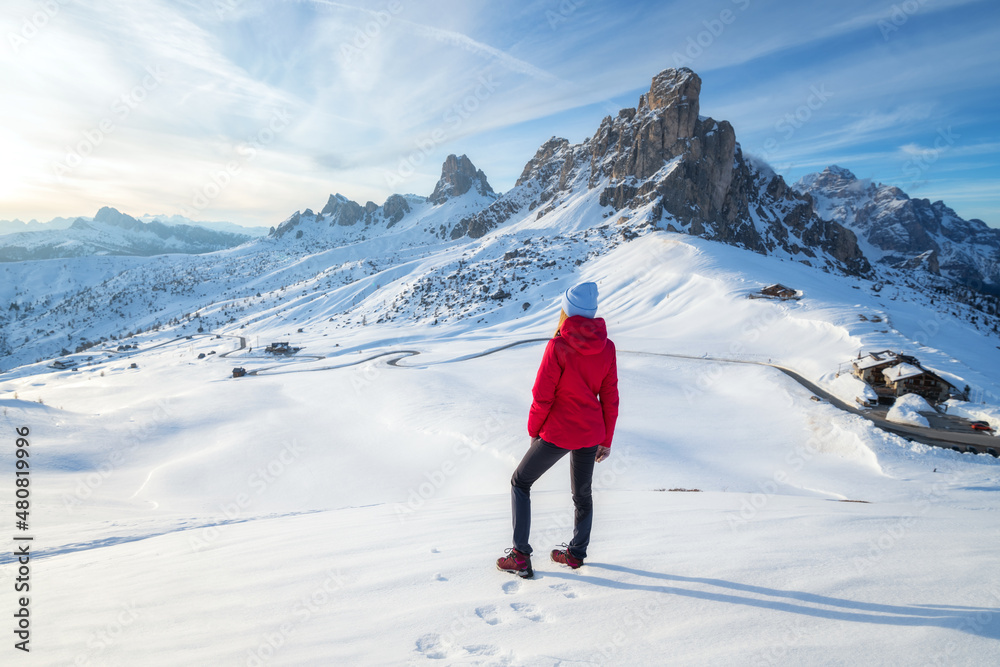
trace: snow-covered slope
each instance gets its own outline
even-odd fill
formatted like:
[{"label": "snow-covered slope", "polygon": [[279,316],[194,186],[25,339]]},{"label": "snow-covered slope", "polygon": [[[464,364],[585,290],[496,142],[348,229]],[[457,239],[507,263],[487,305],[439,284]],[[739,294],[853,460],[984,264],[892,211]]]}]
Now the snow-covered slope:
[{"label": "snow-covered slope", "polygon": [[[797,253],[778,242],[777,229],[829,240],[838,234],[771,177],[762,199],[732,197],[764,211],[726,227],[725,208],[683,216],[667,212],[669,189],[699,181],[686,138],[678,155],[616,177],[614,159],[592,167],[577,148],[559,140],[544,145],[515,189],[496,198],[469,160],[447,160],[434,198],[395,194],[380,207],[333,194],[322,211],[298,211],[265,238],[210,254],[149,257],[85,257],[0,265],[0,400],[0,426],[9,437],[1,452],[0,508],[14,518],[15,428],[29,441],[31,505],[25,536],[31,536],[31,659],[39,664],[204,665],[477,665],[993,664],[1000,660],[1000,588],[994,582],[1000,461],[911,443],[818,399],[774,366],[785,367],[838,392],[837,373],[861,352],[893,348],[988,402],[1000,392],[996,318],[902,280],[867,280],[822,242]],[[525,422],[541,348],[556,326],[560,294],[582,279],[598,282],[602,315],[617,346],[622,404],[612,456],[596,469],[596,528],[587,564],[574,573],[547,562],[546,552],[571,536],[572,509],[564,462],[540,480],[533,493],[536,580],[519,581],[492,568],[510,540],[509,476],[528,445]],[[798,290],[798,300],[748,299],[773,282]],[[9,551],[0,557],[0,583],[10,592],[16,566]],[[751,228],[768,249],[717,232]],[[262,348],[286,340],[301,351],[276,358]],[[48,366],[64,346],[75,371]],[[0,612],[12,619],[20,601],[0,595]],[[722,135],[722,124],[696,117],[696,125]],[[1000,407],[965,405],[959,408],[993,416]]]},{"label": "snow-covered slope", "polygon": [[[381,300],[410,281],[440,270],[439,252],[462,258],[463,245],[450,246],[354,283],[329,288],[306,282],[273,307],[238,313],[236,321],[203,335],[154,330],[132,338],[140,350],[112,354],[97,351],[94,363],[66,372],[30,366],[0,376],[1,422],[9,429],[28,426],[32,448],[32,658],[42,664],[981,664],[1000,658],[1000,590],[988,583],[999,541],[992,527],[1000,487],[998,461],[907,443],[810,396],[772,367],[723,362],[772,360],[814,377],[832,372],[859,350],[889,347],[918,353],[928,365],[997,391],[994,343],[956,318],[939,317],[936,331],[920,327],[935,309],[915,295],[874,293],[857,280],[711,241],[660,231],[618,244],[587,259],[585,240],[554,242],[543,251],[572,260],[533,274],[514,304],[434,324],[414,308],[380,324]],[[564,467],[554,469],[535,486],[533,539],[537,578],[521,581],[493,570],[493,560],[510,544],[508,477],[528,443],[523,427],[542,342],[505,346],[547,336],[557,322],[558,293],[577,280],[598,280],[601,314],[619,348],[622,412],[611,460],[599,465],[596,528],[590,556],[582,571],[567,572],[546,561],[547,550],[569,537],[572,513]],[[482,258],[466,255],[463,272],[531,230],[529,225],[559,225],[567,240],[578,214],[572,208],[494,231],[483,238]],[[804,293],[796,303],[745,298],[771,280],[793,285]],[[259,343],[286,337],[304,348],[297,356],[276,360],[261,352]],[[335,304],[359,297],[354,317],[370,316],[367,325],[338,318]],[[228,371],[237,364],[257,373],[233,380]],[[3,468],[13,465],[13,446],[0,451]],[[4,613],[14,614],[12,595],[1,599]],[[534,228],[537,239],[559,228]],[[2,577],[14,576],[8,555]]]},{"label": "snow-covered slope", "polygon": [[986,292],[997,292],[1000,288],[1000,230],[988,227],[981,219],[964,220],[941,201],[931,202],[926,199],[913,199],[897,187],[859,179],[849,170],[833,165],[820,172],[802,177],[795,187],[813,197],[815,211],[822,217],[837,221],[855,232],[861,240],[866,255],[871,261],[904,268],[922,268],[930,273],[943,275],[961,284]]}]

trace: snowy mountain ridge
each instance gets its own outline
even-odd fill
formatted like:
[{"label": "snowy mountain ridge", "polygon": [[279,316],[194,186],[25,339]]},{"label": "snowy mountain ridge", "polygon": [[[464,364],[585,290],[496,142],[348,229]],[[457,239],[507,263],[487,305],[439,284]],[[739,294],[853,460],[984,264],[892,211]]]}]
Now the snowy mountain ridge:
[{"label": "snowy mountain ridge", "polygon": [[920,267],[928,273],[945,276],[959,284],[987,293],[1000,293],[1000,230],[988,227],[981,219],[964,220],[943,202],[911,197],[897,187],[857,178],[850,170],[833,165],[821,172],[807,175],[798,181],[795,187],[812,197],[814,211],[822,217],[836,221],[855,232],[863,245],[865,253],[870,260],[884,265],[910,269]]},{"label": "snowy mountain ridge", "polygon": [[129,255],[148,256],[168,253],[199,254],[236,246],[251,239],[250,235],[214,230],[191,224],[166,224],[155,219],[144,222],[110,207],[102,207],[92,219],[77,218],[65,229],[50,229],[20,232],[0,235],[0,262],[16,262],[88,256],[115,255]]},{"label": "snowy mountain ridge", "polygon": [[[9,472],[30,462],[33,587],[30,601],[34,659],[45,664],[204,665],[657,665],[996,664],[1000,659],[1000,589],[991,579],[1000,545],[1000,460],[907,441],[815,395],[780,368],[833,390],[839,369],[864,351],[894,349],[995,404],[1000,393],[997,318],[909,280],[907,270],[860,264],[850,231],[814,215],[808,202],[759,165],[741,164],[723,124],[691,114],[691,77],[673,73],[643,107],[607,124],[607,150],[557,139],[545,143],[510,193],[492,197],[471,161],[447,159],[432,196],[392,195],[380,206],[333,193],[321,210],[298,210],[264,238],[198,255],[88,256],[0,264],[0,419],[11,436],[0,463]],[[594,535],[584,567],[571,571],[547,561],[547,550],[572,537],[573,511],[564,460],[532,487],[535,578],[522,581],[495,570],[494,561],[510,544],[510,475],[530,443],[524,426],[539,359],[558,322],[560,295],[580,280],[599,283],[599,311],[616,346],[621,402],[611,457],[594,472]],[[1000,406],[964,403],[962,412],[1000,427]],[[788,301],[753,298],[773,282],[789,286],[801,296]],[[274,357],[264,347],[280,340],[301,350]],[[0,570],[12,576],[19,555],[0,553]],[[690,137],[663,133],[673,120],[694,128]],[[10,619],[21,602],[8,594],[0,604]],[[658,107],[668,93],[685,108]]]},{"label": "snowy mountain ridge", "polygon": [[[263,238],[207,255],[74,259],[0,264],[5,279],[0,285],[0,367],[9,368],[151,330],[244,330],[265,325],[286,309],[309,303],[303,323],[348,327],[401,320],[439,325],[471,318],[477,322],[535,317],[539,303],[530,292],[646,235],[673,231],[720,242],[834,274],[872,277],[872,271],[852,232],[815,214],[807,196],[801,196],[765,166],[743,158],[730,124],[698,115],[699,77],[685,68],[659,73],[636,107],[604,119],[596,135],[577,145],[553,137],[528,161],[514,188],[498,196],[467,156],[448,156],[431,196],[393,194],[381,205],[357,202],[333,193],[318,214],[311,209],[295,212]],[[997,323],[974,304],[952,306],[955,315],[993,332]],[[145,225],[112,209],[102,209],[101,221],[124,231]]]},{"label": "snowy mountain ridge", "polygon": [[541,218],[575,193],[594,190],[607,217],[617,213],[632,235],[656,228],[684,232],[768,254],[791,258],[828,270],[867,276],[871,269],[852,232],[833,222],[823,220],[812,211],[807,200],[787,186],[782,178],[744,158],[730,123],[699,116],[700,77],[688,68],[668,69],[653,78],[649,92],[641,96],[637,108],[621,110],[616,117],[606,116],[593,137],[572,146],[567,140],[553,137],[538,150],[511,191],[500,196],[492,206],[464,221],[453,232],[453,237],[466,234],[475,239],[517,215],[537,209],[536,218]]}]

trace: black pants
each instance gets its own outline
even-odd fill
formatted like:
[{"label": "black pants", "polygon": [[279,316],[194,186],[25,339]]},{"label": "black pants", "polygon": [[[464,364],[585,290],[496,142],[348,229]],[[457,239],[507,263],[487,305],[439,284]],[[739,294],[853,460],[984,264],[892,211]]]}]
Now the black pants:
[{"label": "black pants", "polygon": [[573,538],[569,545],[569,553],[580,559],[586,558],[593,521],[592,480],[598,446],[574,450],[566,450],[539,438],[534,438],[529,449],[515,471],[511,479],[512,488],[513,546],[519,551],[529,554],[533,551],[529,543],[531,516],[530,489],[535,481],[567,453],[571,453],[571,489],[575,509]]}]

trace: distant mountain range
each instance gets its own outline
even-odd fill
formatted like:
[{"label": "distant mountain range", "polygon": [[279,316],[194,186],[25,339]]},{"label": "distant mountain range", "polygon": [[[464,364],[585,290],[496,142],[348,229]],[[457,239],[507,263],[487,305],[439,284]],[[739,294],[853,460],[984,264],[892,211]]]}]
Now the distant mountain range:
[{"label": "distant mountain range", "polygon": [[[169,226],[186,225],[206,228],[212,230],[247,235],[253,237],[264,236],[269,232],[269,227],[247,227],[230,222],[222,221],[196,221],[180,215],[146,214],[132,217],[141,222],[158,222]],[[50,231],[67,229],[77,220],[82,218],[87,221],[92,221],[93,217],[81,216],[74,217],[56,217],[44,223],[34,219],[26,222],[19,220],[0,220],[0,235],[33,231]]]},{"label": "distant mountain range", "polygon": [[25,222],[17,219],[13,220],[0,220],[0,235],[22,232],[63,230],[69,228],[76,218],[57,217],[47,222],[42,222],[32,219],[31,221]]},{"label": "distant mountain range", "polygon": [[[997,232],[979,221],[963,221],[943,204],[911,199],[897,189],[860,181],[835,166],[792,187],[766,165],[744,155],[730,123],[699,115],[700,78],[685,68],[661,71],[636,106],[604,119],[591,138],[575,144],[553,136],[526,164],[513,189],[498,195],[467,156],[449,155],[430,196],[392,194],[382,203],[359,203],[342,194],[331,194],[321,210],[299,209],[260,238],[133,218],[107,207],[90,220],[78,218],[65,231],[0,236],[0,256],[8,261],[61,256],[67,261],[44,265],[26,261],[0,263],[0,362],[4,368],[151,329],[260,331],[269,322],[296,318],[299,328],[317,320],[345,328],[398,320],[436,324],[470,318],[489,323],[533,314],[535,306],[519,295],[577,272],[577,268],[645,235],[665,231],[702,237],[765,255],[868,281],[875,292],[881,284],[905,284],[911,295],[932,291],[975,327],[994,332],[1000,305],[989,293],[996,280]],[[950,285],[968,285],[982,292],[954,291]]]},{"label": "distant mountain range", "polygon": [[795,187],[813,198],[813,210],[822,217],[842,224],[856,234],[867,257],[873,262],[901,269],[920,269],[935,275],[942,275],[962,285],[987,293],[1000,293],[1000,229],[990,228],[980,219],[964,220],[943,202],[912,198],[897,187],[859,179],[848,170],[834,165],[819,173],[810,174],[799,180]]},{"label": "distant mountain range", "polygon": [[101,255],[147,256],[171,253],[194,254],[214,251],[236,246],[251,240],[251,235],[212,230],[200,225],[180,223],[173,219],[171,225],[156,219],[144,222],[109,207],[104,207],[92,218],[76,218],[65,228],[40,228],[41,224],[30,225],[38,231],[25,231],[3,234],[0,238],[0,261],[9,262]]}]

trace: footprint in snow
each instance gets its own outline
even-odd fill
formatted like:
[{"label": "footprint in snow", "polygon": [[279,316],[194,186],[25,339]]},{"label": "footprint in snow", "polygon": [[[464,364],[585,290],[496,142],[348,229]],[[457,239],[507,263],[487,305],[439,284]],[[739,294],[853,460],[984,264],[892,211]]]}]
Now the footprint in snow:
[{"label": "footprint in snow", "polygon": [[520,581],[508,581],[502,585],[502,589],[505,594],[514,594],[519,590],[520,586]]},{"label": "footprint in snow", "polygon": [[513,610],[529,620],[535,622],[543,622],[546,620],[544,615],[531,603],[513,603],[510,605]]},{"label": "footprint in snow", "polygon": [[472,660],[463,660],[461,664],[479,665],[493,667],[512,667],[524,664],[522,661],[518,660],[513,652],[501,648],[493,645],[468,645],[463,647],[467,655],[462,657]]},{"label": "footprint in snow", "polygon": [[501,621],[499,617],[497,608],[493,605],[488,605],[486,606],[478,607],[475,611],[476,615],[489,625],[498,625]]},{"label": "footprint in snow", "polygon": [[416,649],[426,657],[432,659],[444,659],[448,657],[450,643],[445,640],[438,633],[430,633],[424,635],[417,639],[416,644]]},{"label": "footprint in snow", "polygon": [[571,589],[567,584],[556,584],[549,587],[554,590],[563,594],[567,598],[574,598],[578,597],[576,592]]}]

